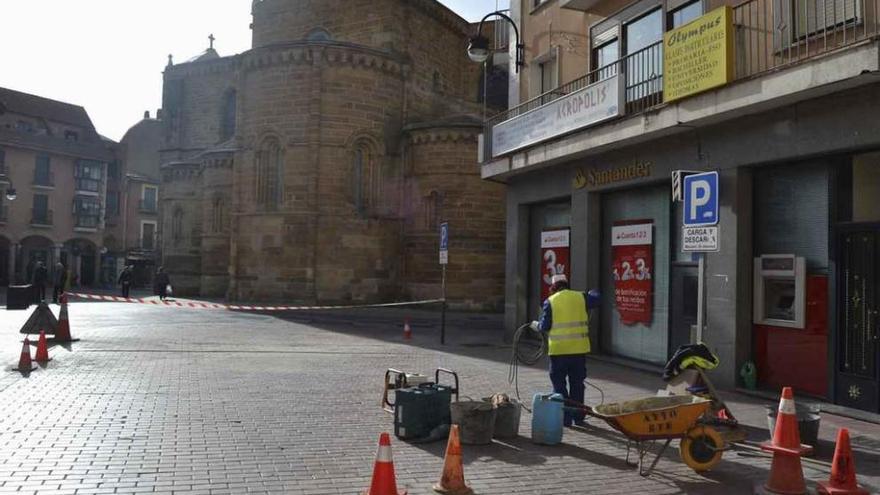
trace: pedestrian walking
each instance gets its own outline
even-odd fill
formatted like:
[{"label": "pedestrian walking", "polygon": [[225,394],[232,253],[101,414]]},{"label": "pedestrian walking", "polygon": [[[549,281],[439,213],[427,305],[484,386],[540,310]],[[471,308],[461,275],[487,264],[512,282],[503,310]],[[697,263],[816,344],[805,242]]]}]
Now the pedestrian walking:
[{"label": "pedestrian walking", "polygon": [[[531,322],[531,328],[548,334],[548,354],[550,358],[549,376],[555,393],[561,394],[565,398],[580,404],[584,404],[585,379],[587,375],[586,368],[586,356],[590,351],[589,326],[589,310],[599,304],[598,292],[590,291],[589,295],[582,292],[571,290],[565,275],[559,274],[553,276],[551,280],[550,296],[543,304],[540,320]],[[585,414],[581,412],[574,413],[565,411],[563,426],[583,425]]]},{"label": "pedestrian walking", "polygon": [[66,268],[62,262],[58,261],[55,265],[53,275],[53,303],[58,305],[60,295],[64,293],[67,280],[67,272]]},{"label": "pedestrian walking", "polygon": [[163,302],[167,298],[169,294],[169,290],[171,287],[169,275],[165,272],[164,267],[159,266],[154,282],[155,288],[155,292]]},{"label": "pedestrian walking", "polygon": [[122,290],[122,297],[129,298],[130,289],[133,277],[133,268],[131,265],[127,265],[122,271],[119,276],[118,282],[121,286]]},{"label": "pedestrian walking", "polygon": [[46,284],[48,280],[48,272],[42,261],[36,263],[33,272],[32,284],[34,288],[38,305],[39,304],[44,302],[46,298]]}]

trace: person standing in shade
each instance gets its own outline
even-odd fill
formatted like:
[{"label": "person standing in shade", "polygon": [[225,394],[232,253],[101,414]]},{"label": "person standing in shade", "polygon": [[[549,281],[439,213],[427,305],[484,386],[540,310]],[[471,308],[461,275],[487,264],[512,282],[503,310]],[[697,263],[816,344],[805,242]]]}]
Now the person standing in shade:
[{"label": "person standing in shade", "polygon": [[132,266],[128,264],[123,270],[120,274],[118,281],[122,288],[122,297],[129,298],[130,289],[133,277]]},{"label": "person standing in shade", "polygon": [[[586,355],[590,352],[589,325],[589,310],[598,305],[599,297],[598,291],[592,290],[588,294],[570,289],[566,276],[559,273],[551,278],[550,296],[543,304],[540,320],[531,322],[530,327],[534,330],[547,333],[550,364],[549,373],[554,392],[573,402],[584,405],[584,397],[586,373]],[[585,414],[581,412],[574,413],[566,411],[564,415],[564,426],[583,425]]]},{"label": "person standing in shade", "polygon": [[53,303],[58,304],[60,295],[64,293],[67,280],[67,271],[64,265],[60,260],[55,264],[53,276]]},{"label": "person standing in shade", "polygon": [[170,279],[168,275],[164,270],[164,267],[159,267],[154,280],[156,294],[159,296],[160,300],[164,301],[168,296],[168,289],[170,285]]},{"label": "person standing in shade", "polygon": [[46,298],[46,284],[48,280],[48,272],[42,261],[36,263],[33,272],[33,277],[32,282],[36,295],[37,303],[43,303]]}]

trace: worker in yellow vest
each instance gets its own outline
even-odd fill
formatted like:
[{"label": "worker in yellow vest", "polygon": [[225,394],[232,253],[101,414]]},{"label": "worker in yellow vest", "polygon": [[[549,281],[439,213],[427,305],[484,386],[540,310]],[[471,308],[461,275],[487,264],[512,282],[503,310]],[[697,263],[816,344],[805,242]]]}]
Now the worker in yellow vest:
[{"label": "worker in yellow vest", "polygon": [[[590,351],[589,326],[589,310],[599,304],[599,293],[591,290],[588,294],[570,289],[566,276],[562,274],[552,276],[551,282],[550,296],[543,304],[540,320],[531,323],[532,329],[548,333],[548,352],[550,359],[549,375],[555,392],[568,399],[584,405],[584,397],[586,373],[586,356]],[[585,415],[581,413],[571,413],[566,411],[564,415],[564,426],[582,425]]]}]

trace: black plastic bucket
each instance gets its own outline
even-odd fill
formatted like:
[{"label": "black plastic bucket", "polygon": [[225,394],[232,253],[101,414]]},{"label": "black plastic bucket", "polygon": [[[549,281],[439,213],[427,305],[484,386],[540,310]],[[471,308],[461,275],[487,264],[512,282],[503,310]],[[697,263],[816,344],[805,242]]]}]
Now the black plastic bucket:
[{"label": "black plastic bucket", "polygon": [[[818,436],[821,418],[819,405],[807,403],[796,403],[796,413],[801,443],[815,447],[818,442]],[[774,405],[767,405],[768,424],[771,440],[775,429],[778,411],[778,406]]]}]

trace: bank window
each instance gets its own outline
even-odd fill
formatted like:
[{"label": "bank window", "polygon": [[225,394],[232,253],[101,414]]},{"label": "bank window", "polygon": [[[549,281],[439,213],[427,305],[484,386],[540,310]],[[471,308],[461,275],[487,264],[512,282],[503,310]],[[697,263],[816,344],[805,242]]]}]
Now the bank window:
[{"label": "bank window", "polygon": [[670,10],[668,16],[668,24],[670,29],[674,29],[682,26],[694,20],[703,15],[703,6],[701,0],[697,0],[685,4]]}]

